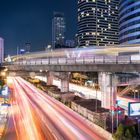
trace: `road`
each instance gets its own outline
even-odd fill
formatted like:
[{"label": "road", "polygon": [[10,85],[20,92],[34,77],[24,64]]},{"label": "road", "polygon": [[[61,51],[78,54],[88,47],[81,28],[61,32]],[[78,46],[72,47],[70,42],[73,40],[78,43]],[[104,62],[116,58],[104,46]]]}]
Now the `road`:
[{"label": "road", "polygon": [[[12,101],[11,112],[9,117],[12,117],[13,126],[16,133],[12,132],[10,135],[8,132],[9,128],[7,131],[5,135],[6,140],[56,140],[54,139],[61,140],[104,140],[106,139],[101,136],[100,136],[96,129],[92,127],[91,127],[86,123],[85,119],[58,101],[49,96],[26,81],[19,77],[15,77],[17,78],[12,78],[14,84],[13,84],[15,92],[14,91],[14,96],[12,97]],[[7,127],[8,128],[11,126],[10,122]]]},{"label": "road", "polygon": [[28,101],[24,93],[24,92],[15,79],[13,79],[13,88],[14,90],[11,101],[11,106],[9,110],[9,114],[7,126],[5,132],[5,136],[4,134],[3,140],[43,140],[42,137],[38,131],[40,131],[36,125],[32,111],[31,106]]}]

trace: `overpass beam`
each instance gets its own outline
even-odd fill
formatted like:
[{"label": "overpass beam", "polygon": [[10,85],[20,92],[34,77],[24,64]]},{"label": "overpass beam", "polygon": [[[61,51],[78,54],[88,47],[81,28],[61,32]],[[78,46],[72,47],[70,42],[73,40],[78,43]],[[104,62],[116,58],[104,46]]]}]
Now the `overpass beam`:
[{"label": "overpass beam", "polygon": [[102,102],[101,106],[104,108],[110,109],[114,106],[116,105],[116,101],[117,87],[117,82],[118,80],[116,75],[112,73],[106,72],[100,72],[98,76],[98,80],[100,85],[101,91],[101,102]]},{"label": "overpass beam", "polygon": [[69,73],[67,72],[62,72],[60,73],[61,77],[61,92],[68,92],[69,90]]},{"label": "overpass beam", "polygon": [[50,71],[48,71],[47,74],[47,85],[53,85],[53,73]]}]

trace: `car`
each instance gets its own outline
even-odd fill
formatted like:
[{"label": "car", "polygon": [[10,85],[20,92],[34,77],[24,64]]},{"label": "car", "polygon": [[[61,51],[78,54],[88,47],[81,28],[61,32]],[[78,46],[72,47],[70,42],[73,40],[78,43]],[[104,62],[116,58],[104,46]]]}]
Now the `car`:
[{"label": "car", "polygon": [[7,103],[2,103],[1,106],[11,106],[11,104]]}]

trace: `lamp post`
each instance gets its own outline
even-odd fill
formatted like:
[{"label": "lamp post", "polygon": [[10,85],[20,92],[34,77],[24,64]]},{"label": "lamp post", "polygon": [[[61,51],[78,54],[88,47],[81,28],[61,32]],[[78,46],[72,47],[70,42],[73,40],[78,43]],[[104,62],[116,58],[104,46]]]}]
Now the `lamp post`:
[{"label": "lamp post", "polygon": [[138,90],[135,90],[135,99],[137,94],[138,96]]},{"label": "lamp post", "polygon": [[93,86],[95,90],[96,94],[96,98],[94,99],[96,99],[95,104],[95,112],[97,112],[98,105],[97,100],[97,87],[95,82],[93,85]]},{"label": "lamp post", "polygon": [[[110,88],[111,98],[110,102],[111,100],[111,106],[114,107],[113,101],[113,97],[112,86],[113,86],[112,81],[112,73],[110,73]],[[113,131],[114,127],[114,111],[113,108],[111,112],[112,118],[112,135],[114,131],[114,129]]]},{"label": "lamp post", "polygon": [[95,86],[96,94],[96,107],[95,111],[97,112],[98,106],[97,93],[98,88],[96,84]]},{"label": "lamp post", "polygon": [[97,112],[98,105],[97,100],[97,87],[95,85],[96,95],[96,107],[95,111]]},{"label": "lamp post", "polygon": [[42,74],[43,70],[41,68],[39,71],[41,75],[41,79],[43,82],[43,72]]}]

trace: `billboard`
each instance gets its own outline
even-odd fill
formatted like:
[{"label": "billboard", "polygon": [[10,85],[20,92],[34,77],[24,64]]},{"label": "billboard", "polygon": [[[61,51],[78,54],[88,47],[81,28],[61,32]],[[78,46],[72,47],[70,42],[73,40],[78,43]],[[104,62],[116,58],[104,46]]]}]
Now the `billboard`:
[{"label": "billboard", "polygon": [[6,84],[2,89],[2,93],[1,91],[2,95],[7,96],[8,94],[8,86]]},{"label": "billboard", "polygon": [[133,117],[140,116],[140,102],[129,102],[128,107],[128,116]]}]

